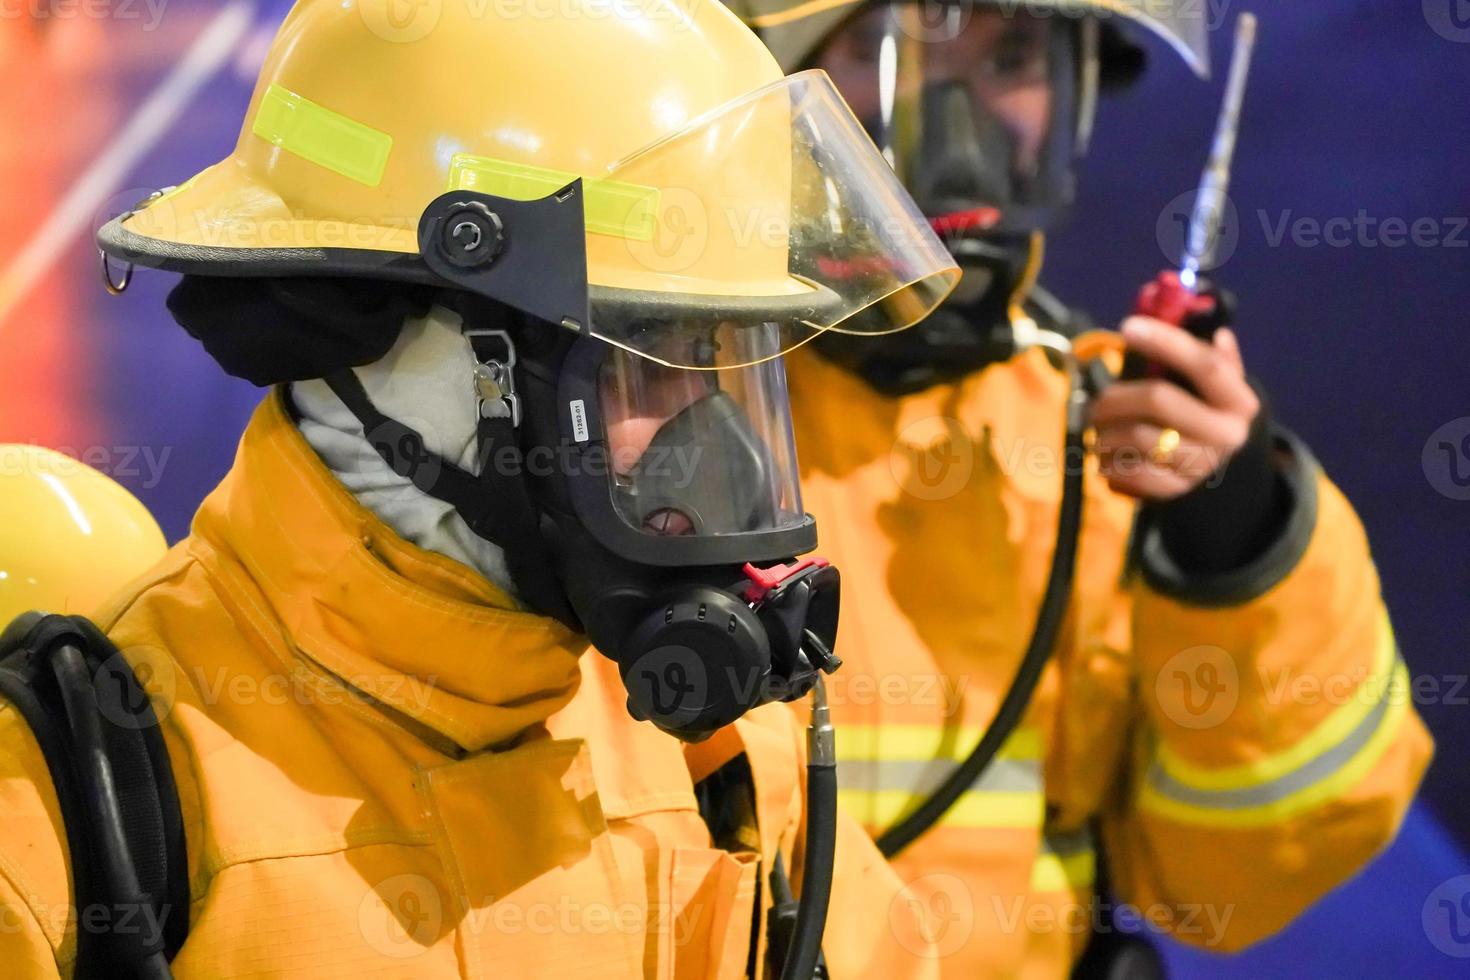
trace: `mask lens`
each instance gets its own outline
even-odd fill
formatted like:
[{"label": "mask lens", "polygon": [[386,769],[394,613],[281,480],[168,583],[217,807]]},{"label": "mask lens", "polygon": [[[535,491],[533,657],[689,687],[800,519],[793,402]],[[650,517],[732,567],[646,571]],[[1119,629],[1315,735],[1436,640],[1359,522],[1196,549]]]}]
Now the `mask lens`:
[{"label": "mask lens", "polygon": [[1070,196],[1070,176],[1075,140],[1075,22],[1062,16],[1043,17],[967,3],[937,4],[898,2],[868,8],[849,21],[821,51],[818,62],[831,76],[927,216],[934,218],[985,208],[997,209],[1009,229],[1041,225],[1033,216],[1018,222],[1020,215],[1064,207]]},{"label": "mask lens", "polygon": [[779,343],[780,325],[679,324],[661,323],[655,332],[659,347],[673,346],[702,362],[703,371],[676,368],[615,348],[599,374],[599,394],[615,508],[620,518],[635,529],[653,535],[718,535],[784,529],[803,522],[784,371],[780,360],[765,357],[752,364],[748,359]]}]

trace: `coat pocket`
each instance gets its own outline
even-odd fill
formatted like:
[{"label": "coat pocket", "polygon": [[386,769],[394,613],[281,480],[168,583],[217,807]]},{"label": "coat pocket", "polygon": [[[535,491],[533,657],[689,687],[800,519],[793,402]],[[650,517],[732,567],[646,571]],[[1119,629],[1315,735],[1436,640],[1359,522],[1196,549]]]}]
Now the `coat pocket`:
[{"label": "coat pocket", "polygon": [[674,980],[733,980],[745,976],[754,938],[752,934],[758,858],[753,852],[733,853],[718,849],[680,848],[673,850],[670,871],[670,939]]},{"label": "coat pocket", "polygon": [[642,977],[638,931],[620,925],[640,911],[622,895],[607,826],[597,799],[586,743],[578,739],[538,741],[506,752],[489,753],[423,772],[423,786],[438,819],[438,836],[460,908],[460,941],[469,977]]}]

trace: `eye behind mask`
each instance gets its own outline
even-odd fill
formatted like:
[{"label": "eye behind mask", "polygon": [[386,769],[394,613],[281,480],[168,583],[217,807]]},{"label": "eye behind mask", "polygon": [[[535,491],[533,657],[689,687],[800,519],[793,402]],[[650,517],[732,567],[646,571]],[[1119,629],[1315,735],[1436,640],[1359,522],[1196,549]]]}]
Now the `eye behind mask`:
[{"label": "eye behind mask", "polygon": [[763,440],[757,434],[743,408],[725,391],[716,391],[692,403],[662,425],[629,476],[630,484],[621,490],[623,510],[640,526],[661,533],[713,534],[739,533],[769,527],[776,523],[775,504],[771,497],[775,464]]}]

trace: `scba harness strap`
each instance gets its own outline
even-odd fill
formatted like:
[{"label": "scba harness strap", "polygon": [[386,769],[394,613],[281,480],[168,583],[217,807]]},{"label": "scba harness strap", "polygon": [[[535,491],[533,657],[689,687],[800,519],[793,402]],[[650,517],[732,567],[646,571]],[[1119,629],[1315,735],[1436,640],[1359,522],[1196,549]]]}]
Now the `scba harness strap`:
[{"label": "scba harness strap", "polygon": [[190,897],[186,845],[178,793],[156,711],[131,664],[93,622],[81,616],[46,615],[32,612],[17,618],[0,636],[0,696],[12,703],[32,730],[45,759],[59,803],[71,859],[73,897],[78,944],[75,974],[78,979],[127,977],[158,978],[170,976],[168,964],[183,945],[188,930]]}]

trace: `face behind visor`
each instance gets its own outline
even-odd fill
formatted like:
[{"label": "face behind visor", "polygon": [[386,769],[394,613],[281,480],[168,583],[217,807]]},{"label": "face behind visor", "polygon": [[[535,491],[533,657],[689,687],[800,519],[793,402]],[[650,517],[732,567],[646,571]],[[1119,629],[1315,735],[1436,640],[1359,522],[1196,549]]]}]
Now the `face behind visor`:
[{"label": "face behind visor", "polygon": [[[629,470],[615,470],[615,503],[619,513],[635,527],[662,535],[729,534],[776,526],[778,513],[800,513],[782,500],[794,500],[793,485],[783,491],[772,446],[758,434],[747,413],[728,391],[715,389],[703,394],[661,424]],[[654,420],[643,417],[644,428]]]},{"label": "face behind visor", "polygon": [[829,334],[816,342],[823,356],[858,374],[881,393],[900,396],[971,372],[1017,352],[1013,323],[1035,280],[1041,233],[1064,217],[1074,196],[1073,164],[1086,150],[1099,91],[1129,85],[1143,70],[1144,54],[1123,28],[1128,22],[1147,28],[1169,43],[1202,76],[1209,70],[1204,6],[1182,0],[1042,0],[1017,6],[996,0],[885,0],[814,5],[793,0],[730,0],[787,69],[813,65],[827,70],[964,270],[959,287],[917,331],[859,341]]},{"label": "face behind visor", "polygon": [[995,0],[883,0],[815,4],[792,0],[729,0],[732,8],[755,30],[786,71],[813,66],[827,69],[941,233],[1003,232],[1015,238],[1043,228],[1062,214],[1071,197],[1070,164],[1087,148],[1098,92],[1127,86],[1141,74],[1146,56],[1127,28],[1135,24],[1165,40],[1201,78],[1209,75],[1207,8],[1191,0],[1034,0],[1023,5]]},{"label": "face behind visor", "polygon": [[1073,197],[1072,167],[1079,143],[1085,65],[1095,62],[1095,36],[1074,19],[965,4],[933,6],[899,0],[865,7],[843,24],[816,53],[815,64],[829,73],[925,214],[940,227],[955,225],[953,230],[1016,231],[1045,226],[1066,209]]}]

